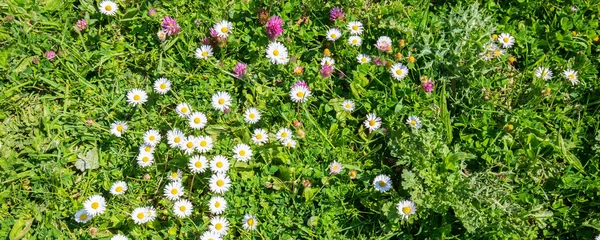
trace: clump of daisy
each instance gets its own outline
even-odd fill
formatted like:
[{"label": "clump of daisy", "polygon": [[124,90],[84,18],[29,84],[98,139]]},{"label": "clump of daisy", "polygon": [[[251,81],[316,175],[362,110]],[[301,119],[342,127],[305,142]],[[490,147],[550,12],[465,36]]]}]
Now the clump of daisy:
[{"label": "clump of daisy", "polygon": [[320,72],[320,73],[323,78],[327,78],[331,76],[333,72],[334,68],[332,65],[324,64],[321,69]]},{"label": "clump of daisy", "polygon": [[276,134],[277,139],[282,142],[285,140],[293,138],[292,137],[292,133],[290,129],[286,128],[281,128]]},{"label": "clump of daisy", "polygon": [[156,146],[160,141],[162,137],[161,137],[160,133],[156,130],[151,129],[147,131],[146,131],[144,135],[143,136],[144,143],[149,145],[152,146]]},{"label": "clump of daisy", "polygon": [[221,91],[214,94],[213,93],[212,100],[212,107],[216,110],[222,111],[223,112],[231,106],[231,99],[230,95],[226,92]]},{"label": "clump of daisy", "polygon": [[85,210],[91,217],[97,216],[105,212],[106,208],[106,202],[104,197],[100,195],[93,195],[86,200],[83,205]]},{"label": "clump of daisy", "polygon": [[140,152],[137,157],[137,164],[141,167],[146,167],[151,166],[154,162],[154,158],[152,154],[153,153],[144,152]]},{"label": "clump of daisy", "polygon": [[253,154],[253,153],[249,146],[245,144],[237,144],[233,149],[234,154],[234,158],[240,161],[245,162],[249,161],[251,158]]},{"label": "clump of daisy", "polygon": [[345,15],[342,9],[337,7],[335,7],[330,10],[330,21],[334,22],[337,20],[345,21]]},{"label": "clump of daisy", "polygon": [[170,173],[168,177],[169,180],[172,181],[181,181],[182,179],[182,171],[179,169],[177,169],[177,170]]},{"label": "clump of daisy", "polygon": [[189,137],[184,138],[179,146],[181,150],[183,150],[186,155],[190,155],[198,148],[200,140],[196,137],[192,136],[187,136]]},{"label": "clump of daisy", "polygon": [[392,51],[392,43],[391,39],[387,36],[383,36],[379,37],[375,45],[375,47],[379,49],[380,51],[385,52],[391,53]]},{"label": "clump of daisy", "polygon": [[343,101],[341,105],[343,110],[347,112],[352,112],[355,108],[355,103],[351,100],[346,100],[344,101]]},{"label": "clump of daisy", "polygon": [[398,213],[404,218],[402,219],[408,219],[409,216],[415,214],[416,212],[416,207],[414,203],[412,201],[408,200],[403,200],[398,203],[397,206]]},{"label": "clump of daisy", "polygon": [[501,33],[498,38],[498,42],[502,45],[503,48],[510,48],[514,45],[515,41],[515,38],[509,34],[507,33]]},{"label": "clump of daisy", "polygon": [[348,30],[349,30],[351,35],[361,35],[363,32],[363,26],[361,22],[355,21],[353,21],[348,23]]},{"label": "clump of daisy", "polygon": [[143,104],[147,101],[148,97],[146,92],[140,89],[131,89],[127,94],[127,101],[130,105],[135,106]]},{"label": "clump of daisy", "polygon": [[339,174],[342,170],[343,169],[343,165],[340,163],[336,161],[335,161],[329,165],[330,174],[333,175]]},{"label": "clump of daisy", "polygon": [[222,236],[226,235],[229,228],[229,223],[227,219],[223,217],[219,216],[215,216],[217,217],[214,217],[210,220],[211,224],[209,227],[210,230]]},{"label": "clump of daisy", "polygon": [[139,150],[140,154],[142,152],[152,154],[154,153],[155,147],[144,143],[140,146]]},{"label": "clump of daisy", "polygon": [[535,76],[544,80],[549,80],[551,79],[553,75],[552,71],[548,68],[544,67],[538,67],[535,72]]},{"label": "clump of daisy", "polygon": [[207,58],[213,56],[213,51],[212,46],[208,45],[202,45],[202,46],[196,49],[195,52],[195,57],[198,59],[209,59]]},{"label": "clump of daisy", "polygon": [[273,16],[267,21],[266,26],[266,32],[269,37],[270,40],[274,40],[278,37],[283,33],[283,29],[282,27],[284,23],[280,17],[278,16]]},{"label": "clump of daisy", "polygon": [[222,21],[217,23],[213,26],[214,31],[216,31],[217,36],[221,38],[228,38],[229,34],[230,34],[233,27],[232,23],[225,20]]},{"label": "clump of daisy", "polygon": [[288,63],[289,61],[287,48],[282,44],[278,42],[271,42],[267,47],[266,51],[266,55],[272,64],[280,64],[280,65]]},{"label": "clump of daisy", "polygon": [[77,212],[76,211],[75,217],[75,221],[79,223],[86,223],[94,217],[88,213],[85,209],[82,209]]},{"label": "clump of daisy", "polygon": [[400,81],[405,78],[408,74],[409,71],[407,67],[401,63],[397,63],[393,65],[392,65],[390,69],[390,73],[391,72],[393,77],[397,80]]},{"label": "clump of daisy", "polygon": [[254,130],[252,138],[254,144],[259,145],[259,146],[262,145],[268,141],[268,134],[265,130],[258,128]]},{"label": "clump of daisy", "polygon": [[166,133],[168,144],[169,144],[171,148],[178,148],[180,144],[183,140],[185,136],[184,135],[179,129],[175,128],[176,129],[170,130]]},{"label": "clump of daisy", "polygon": [[181,30],[175,19],[168,16],[165,16],[161,25],[165,33],[170,36],[173,35],[178,34]]},{"label": "clump of daisy", "polygon": [[193,208],[193,207],[192,203],[189,200],[181,199],[174,203],[173,208],[174,215],[180,218],[184,218],[190,216],[192,212]]},{"label": "clump of daisy", "polygon": [[243,223],[242,227],[246,230],[255,230],[258,224],[256,217],[250,214],[245,214],[242,221]]},{"label": "clump of daisy", "polygon": [[126,236],[119,234],[115,235],[109,240],[128,240],[128,238]]},{"label": "clump of daisy", "polygon": [[108,15],[110,16],[115,15],[118,10],[118,7],[116,3],[112,1],[104,1],[100,3],[100,5],[99,9],[102,14]]},{"label": "clump of daisy", "polygon": [[176,112],[182,117],[186,118],[191,114],[192,110],[190,106],[186,103],[181,103],[176,106]]},{"label": "clump of daisy", "polygon": [[214,193],[223,194],[228,191],[231,185],[231,181],[229,177],[226,174],[222,173],[214,173],[209,180],[209,187],[210,191]]},{"label": "clump of daisy", "polygon": [[406,124],[413,128],[420,129],[422,125],[420,119],[416,116],[412,115],[414,116],[409,116],[407,120],[406,119]]},{"label": "clump of daisy", "polygon": [[368,55],[364,54],[359,54],[357,57],[358,63],[361,64],[365,64],[371,62],[371,58]]},{"label": "clump of daisy", "polygon": [[260,120],[261,116],[259,111],[255,108],[250,108],[246,110],[244,114],[244,119],[247,123],[254,124],[258,122]]},{"label": "clump of daisy", "polygon": [[208,164],[207,158],[203,156],[195,155],[190,158],[188,165],[189,168],[192,173],[197,174],[205,172],[208,167],[209,167]]},{"label": "clump of daisy", "polygon": [[243,78],[246,74],[247,69],[247,65],[241,62],[239,62],[234,66],[233,71],[233,76],[239,79]]},{"label": "clump of daisy", "polygon": [[578,84],[579,82],[577,75],[578,72],[571,69],[568,69],[564,71],[563,74],[567,80],[569,80],[572,84],[573,86]]},{"label": "clump of daisy", "polygon": [[211,213],[215,215],[219,215],[223,213],[225,210],[227,206],[227,202],[226,201],[223,197],[217,196],[213,196],[209,201],[209,208]]},{"label": "clump of daisy", "polygon": [[297,143],[294,139],[290,138],[286,139],[285,138],[282,142],[281,140],[282,145],[288,148],[296,148]]},{"label": "clump of daisy", "polygon": [[213,172],[218,173],[225,173],[229,170],[230,166],[229,159],[228,161],[227,157],[221,155],[217,155],[216,157],[215,155],[210,163],[210,167]]},{"label": "clump of daisy", "polygon": [[205,114],[201,112],[194,112],[190,114],[188,119],[190,127],[193,129],[201,129],[205,127],[207,123],[207,118]]},{"label": "clump of daisy", "polygon": [[335,28],[332,28],[328,30],[326,34],[326,37],[328,41],[335,41],[341,37],[341,33],[339,29]]},{"label": "clump of daisy", "polygon": [[163,95],[167,93],[171,88],[171,83],[168,79],[164,78],[158,78],[154,83],[154,90],[158,93]]},{"label": "clump of daisy", "polygon": [[352,36],[348,38],[348,44],[352,45],[353,46],[360,46],[362,43],[362,38],[359,36]]},{"label": "clump of daisy", "polygon": [[114,135],[118,137],[121,137],[123,133],[127,131],[128,127],[128,125],[126,122],[122,121],[116,121],[111,124],[111,128],[110,132]]},{"label": "clump of daisy", "polygon": [[303,81],[299,81],[294,84],[290,90],[290,96],[292,101],[300,103],[305,102],[311,95],[310,87],[309,87],[307,83]]},{"label": "clump of daisy", "polygon": [[127,183],[123,181],[118,181],[114,183],[113,183],[112,187],[111,185],[110,193],[114,195],[121,195],[125,193],[127,191],[128,187]]},{"label": "clump of daisy", "polygon": [[392,180],[386,175],[379,175],[377,176],[376,176],[373,182],[373,184],[376,190],[380,192],[386,192],[390,190],[392,186]]},{"label": "clump of daisy", "polygon": [[155,207],[138,207],[133,210],[130,215],[132,219],[135,223],[139,225],[144,224],[153,220],[156,216],[156,212],[154,208]]},{"label": "clump of daisy", "polygon": [[164,195],[167,199],[172,200],[178,200],[184,194],[184,190],[182,185],[180,181],[173,181],[171,182],[165,186],[164,191]]},{"label": "clump of daisy", "polygon": [[370,131],[372,132],[379,129],[381,126],[381,118],[376,115],[377,114],[370,113],[366,115],[366,119],[367,118],[364,122],[365,127]]}]

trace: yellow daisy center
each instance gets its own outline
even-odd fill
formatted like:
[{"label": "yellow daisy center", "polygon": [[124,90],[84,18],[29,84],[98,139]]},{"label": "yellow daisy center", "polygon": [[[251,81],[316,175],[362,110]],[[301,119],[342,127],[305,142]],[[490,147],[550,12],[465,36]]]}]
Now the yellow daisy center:
[{"label": "yellow daisy center", "polygon": [[575,77],[575,75],[573,74],[569,74],[568,77],[570,79],[574,79]]},{"label": "yellow daisy center", "polygon": [[226,101],[222,98],[218,100],[218,104],[223,105],[225,102]]},{"label": "yellow daisy center", "polygon": [[386,182],[384,181],[380,181],[379,184],[380,187],[382,187],[386,186]]},{"label": "yellow daisy center", "polygon": [[208,52],[204,51],[204,53],[203,51],[201,55],[204,57],[206,57],[208,54]]},{"label": "yellow daisy center", "polygon": [[219,203],[221,202],[216,201],[218,202],[215,202],[214,206],[217,208],[219,208],[221,204]]},{"label": "yellow daisy center", "polygon": [[374,120],[369,120],[368,124],[369,122],[369,126],[375,126],[376,125],[376,121]]},{"label": "yellow daisy center", "polygon": [[351,104],[347,104],[346,103],[345,108],[350,109],[351,108]]},{"label": "yellow daisy center", "polygon": [[207,141],[206,140],[202,140],[200,143],[200,144],[202,147],[206,147],[207,145]]},{"label": "yellow daisy center", "polygon": [[150,142],[151,141],[154,141],[155,139],[155,135],[154,137],[153,135],[149,137]]},{"label": "yellow daisy center", "polygon": [[503,40],[506,44],[507,43],[510,41],[508,37],[504,37],[506,38],[503,38]]},{"label": "yellow daisy center", "polygon": [[93,209],[97,209],[99,207],[99,203],[97,202],[93,202],[91,205],[91,206]]},{"label": "yellow daisy center", "polygon": [[297,92],[296,95],[297,97],[302,98],[304,95],[304,93],[302,92]]},{"label": "yellow daisy center", "polygon": [[172,178],[177,178],[179,176],[177,172],[173,172],[172,174]]},{"label": "yellow daisy center", "polygon": [[202,167],[202,163],[199,161],[197,162],[195,162],[194,165],[197,169],[198,168]]},{"label": "yellow daisy center", "polygon": [[409,214],[411,212],[411,208],[408,206],[406,206],[402,208],[401,211],[405,214]]},{"label": "yellow daisy center", "polygon": [[181,206],[180,205],[179,210],[183,212],[186,211],[186,207],[185,206]]},{"label": "yellow daisy center", "polygon": [[116,130],[117,128],[117,131],[122,132],[123,131],[123,127],[124,126],[121,125],[117,126]]},{"label": "yellow daisy center", "polygon": [[358,40],[357,39],[353,39],[352,42],[352,43],[357,44],[358,42]]},{"label": "yellow daisy center", "polygon": [[331,38],[334,39],[338,36],[334,33],[332,35],[331,33]]},{"label": "yellow daisy center", "polygon": [[221,30],[222,33],[227,33],[228,32],[228,28],[226,27],[222,27]]},{"label": "yellow daisy center", "polygon": [[415,125],[418,123],[414,120],[412,120],[410,121],[411,125]]},{"label": "yellow daisy center", "polygon": [[399,69],[395,71],[397,75],[402,75],[403,71]]},{"label": "yellow daisy center", "polygon": [[282,139],[283,138],[287,137],[287,132],[282,132],[281,135]]},{"label": "yellow daisy center", "polygon": [[193,147],[193,143],[191,142],[189,142],[185,145],[189,148],[192,148]]},{"label": "yellow daisy center", "polygon": [[123,187],[121,186],[119,186],[115,188],[115,190],[117,193],[123,191]]},{"label": "yellow daisy center", "polygon": [[109,5],[106,5],[105,8],[106,11],[111,11],[112,9],[113,8]]},{"label": "yellow daisy center", "polygon": [[137,216],[138,219],[143,219],[145,217],[144,213],[138,213]]},{"label": "yellow daisy center", "polygon": [[340,169],[341,168],[337,165],[333,165],[332,168],[335,172],[336,171]]},{"label": "yellow daisy center", "polygon": [[220,187],[222,187],[224,185],[224,181],[222,180],[217,180],[216,185]]},{"label": "yellow daisy center", "polygon": [[184,106],[181,110],[182,113],[187,113],[188,111],[189,110],[185,107]]},{"label": "yellow daisy center", "polygon": [[499,50],[495,50],[494,53],[495,56],[497,56],[501,55],[501,51]]},{"label": "yellow daisy center", "polygon": [[218,222],[215,226],[216,231],[217,230],[221,230],[223,228],[223,224],[219,223]]},{"label": "yellow daisy center", "polygon": [[262,140],[262,134],[257,134],[256,137],[256,139],[260,140],[261,138]]},{"label": "yellow daisy center", "polygon": [[222,168],[223,166],[223,162],[217,162],[216,165],[218,168]]},{"label": "yellow daisy center", "polygon": [[149,152],[153,149],[149,146],[146,146],[145,149],[146,152]]},{"label": "yellow daisy center", "polygon": [[134,95],[133,99],[137,101],[138,101],[142,98],[138,95]]},{"label": "yellow daisy center", "polygon": [[408,58],[408,62],[412,63],[416,61],[415,57],[411,56]]},{"label": "yellow daisy center", "polygon": [[362,63],[367,62],[367,59],[363,57],[362,59],[361,57],[361,61],[364,62]]},{"label": "yellow daisy center", "polygon": [[179,143],[181,141],[180,137],[175,137],[173,141],[176,143]]},{"label": "yellow daisy center", "polygon": [[200,118],[194,118],[194,122],[195,124],[199,124],[201,122]]},{"label": "yellow daisy center", "polygon": [[81,214],[79,218],[80,220],[84,221],[88,218],[87,214],[83,213],[85,214]]},{"label": "yellow daisy center", "polygon": [[255,114],[254,113],[250,113],[249,116],[250,119],[254,119],[255,118]]},{"label": "yellow daisy center", "polygon": [[292,143],[291,142],[287,142],[286,146],[289,147],[293,146],[292,145]]},{"label": "yellow daisy center", "polygon": [[275,56],[278,56],[279,54],[279,50],[275,49],[273,52],[274,57]]},{"label": "yellow daisy center", "polygon": [[254,224],[254,220],[251,218],[247,220],[247,224],[250,226],[253,226]]},{"label": "yellow daisy center", "polygon": [[546,72],[544,71],[542,71],[541,74],[541,76],[544,76],[542,77],[546,76]]},{"label": "yellow daisy center", "polygon": [[240,150],[239,153],[240,156],[245,156],[246,152],[244,150]]},{"label": "yellow daisy center", "polygon": [[174,195],[178,193],[178,189],[174,188],[170,191],[171,193],[172,194]]},{"label": "yellow daisy center", "polygon": [[142,160],[144,162],[148,162],[149,160],[149,158],[145,156],[144,156]]},{"label": "yellow daisy center", "polygon": [[352,25],[352,30],[356,31],[360,28],[356,25],[354,25],[353,27]]},{"label": "yellow daisy center", "polygon": [[159,87],[161,88],[159,89],[165,89],[166,88],[166,84],[162,83],[162,85],[161,83]]}]

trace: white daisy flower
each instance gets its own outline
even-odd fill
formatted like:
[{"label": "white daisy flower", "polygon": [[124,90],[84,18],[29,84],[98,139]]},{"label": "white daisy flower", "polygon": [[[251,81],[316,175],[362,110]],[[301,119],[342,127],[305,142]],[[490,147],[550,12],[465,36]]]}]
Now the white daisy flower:
[{"label": "white daisy flower", "polygon": [[290,129],[286,128],[281,128],[276,134],[276,136],[279,141],[283,141],[287,139],[291,139],[292,137],[292,133]]},{"label": "white daisy flower", "polygon": [[282,142],[282,145],[286,146],[288,148],[296,148],[296,143],[297,145],[296,141],[290,138],[286,139],[285,138]]},{"label": "white daisy flower", "polygon": [[266,57],[269,58],[270,62],[273,64],[285,64],[289,61],[288,56],[288,51],[286,47],[282,44],[278,42],[270,42],[266,50]]},{"label": "white daisy flower", "polygon": [[573,85],[577,85],[579,82],[577,75],[578,72],[571,69],[570,69],[563,71],[563,74],[567,80],[569,80],[572,84]]},{"label": "white daisy flower", "polygon": [[167,37],[167,33],[163,30],[159,30],[157,33],[157,38],[158,36],[159,40],[164,41],[166,38]]},{"label": "white daisy flower", "polygon": [[376,190],[382,192],[386,192],[390,190],[392,186],[392,182],[390,178],[388,176],[384,175],[379,175],[377,176],[376,176],[373,182],[373,184]]},{"label": "white daisy flower", "polygon": [[207,157],[196,155],[190,158],[188,165],[192,173],[196,174],[205,172],[208,167],[208,162],[206,158]]},{"label": "white daisy flower", "polygon": [[157,93],[165,95],[171,88],[171,83],[168,79],[164,78],[158,78],[154,83],[154,88]]},{"label": "white daisy flower", "polygon": [[130,215],[132,219],[134,222],[135,223],[139,225],[146,223],[149,221],[149,215],[150,215],[147,208],[145,207],[137,207],[139,208],[135,208]]},{"label": "white daisy flower", "polygon": [[355,21],[353,21],[348,23],[348,29],[352,35],[361,35],[363,31],[363,26],[361,22]]},{"label": "white daisy flower", "polygon": [[505,50],[503,49],[498,48],[498,49],[493,50],[491,53],[492,56],[495,57],[501,57],[505,52]]},{"label": "white daisy flower", "polygon": [[115,15],[118,10],[118,6],[115,2],[111,1],[102,1],[100,4],[100,5],[99,9],[102,14],[108,15],[110,16]]},{"label": "white daisy flower", "polygon": [[198,137],[198,142],[197,149],[200,153],[204,153],[209,151],[213,148],[214,144],[213,143],[213,139],[209,136],[202,136]]},{"label": "white daisy flower", "polygon": [[216,23],[213,27],[213,28],[217,33],[218,37],[223,38],[227,38],[231,32],[232,28],[233,28],[232,23],[224,20],[223,21]]},{"label": "white daisy flower", "polygon": [[340,38],[342,34],[341,33],[338,28],[331,28],[333,29],[329,29],[326,34],[326,37],[328,41],[335,41]]},{"label": "white daisy flower", "polygon": [[110,193],[114,195],[121,195],[125,193],[128,189],[128,186],[126,182],[122,181],[118,181],[114,183],[113,183],[112,187],[111,185]]},{"label": "white daisy flower", "polygon": [[245,214],[243,219],[242,222],[245,223],[241,226],[246,230],[255,230],[258,224],[257,218],[250,214]]},{"label": "white daisy flower", "polygon": [[231,185],[231,181],[229,177],[224,173],[216,173],[211,176],[211,177],[209,181],[209,187],[211,192],[215,193],[222,194],[229,190],[229,189]]},{"label": "white daisy flower", "polygon": [[333,175],[339,174],[342,170],[343,169],[343,165],[340,163],[336,161],[335,161],[329,165],[330,174]]},{"label": "white daisy flower", "polygon": [[347,100],[343,101],[341,105],[343,110],[347,112],[351,112],[355,109],[355,105],[353,101],[351,100]]},{"label": "white daisy flower", "polygon": [[192,111],[191,107],[186,103],[181,103],[176,106],[176,112],[182,117],[188,117]]},{"label": "white daisy flower", "polygon": [[86,200],[83,205],[88,214],[93,217],[102,214],[106,209],[106,202],[103,196],[99,195],[93,195]]},{"label": "white daisy flower", "polygon": [[220,155],[216,155],[218,156],[214,156],[210,163],[210,167],[213,172],[216,173],[225,173],[229,170],[230,166],[229,159],[228,161],[227,157]]},{"label": "white daisy flower", "polygon": [[359,54],[357,57],[357,58],[359,64],[363,64],[370,63],[371,62],[371,58],[368,55],[364,54]]},{"label": "white daisy flower", "polygon": [[498,42],[502,45],[503,48],[510,48],[514,45],[515,41],[515,38],[509,34],[507,33],[501,33],[498,38]]},{"label": "white daisy flower", "polygon": [[135,106],[143,104],[147,101],[148,97],[146,92],[140,89],[131,89],[127,94],[127,101],[130,105]]},{"label": "white daisy flower", "polygon": [[300,103],[305,102],[311,95],[311,91],[306,86],[302,85],[297,85],[290,90],[290,97],[292,101]]},{"label": "white daisy flower", "polygon": [[360,46],[362,43],[362,38],[359,36],[350,36],[348,39],[348,44],[352,45],[353,46]]},{"label": "white daisy flower", "polygon": [[184,140],[185,136],[179,129],[175,128],[173,130],[169,130],[166,135],[167,136],[168,144],[169,144],[171,148],[178,148],[183,140]]},{"label": "white daisy flower", "polygon": [[147,144],[145,143],[144,143],[140,146],[139,151],[140,153],[144,152],[145,153],[153,154],[155,150],[155,147]]},{"label": "white daisy flower", "polygon": [[180,218],[184,218],[190,216],[192,212],[193,208],[193,206],[191,202],[182,198],[174,203],[173,208],[174,215],[175,215]]},{"label": "white daisy flower", "polygon": [[544,80],[549,80],[551,79],[553,75],[552,71],[548,68],[544,67],[538,67],[535,72],[535,76]]},{"label": "white daisy flower", "polygon": [[149,207],[145,207],[145,209],[147,213],[148,217],[147,218],[147,222],[150,222],[154,220],[157,216],[157,214],[155,208],[152,206],[147,206]]},{"label": "white daisy flower", "polygon": [[252,138],[254,144],[258,145],[262,145],[267,142],[268,142],[268,134],[265,130],[258,128],[259,129],[255,129]]},{"label": "white daisy flower", "polygon": [[221,235],[222,236],[227,235],[227,232],[229,228],[229,223],[227,219],[223,217],[219,216],[215,216],[217,217],[214,217],[210,220],[211,224],[209,227],[210,230]]},{"label": "white daisy flower", "polygon": [[140,152],[138,156],[137,157],[137,164],[141,167],[146,167],[151,166],[154,162],[154,156],[150,153],[144,152]]},{"label": "white daisy flower", "polygon": [[82,209],[77,212],[76,211],[75,217],[75,221],[79,223],[85,223],[92,219],[93,217],[84,209]]},{"label": "white daisy flower", "polygon": [[109,240],[128,240],[128,238],[126,236],[119,234],[115,235]]},{"label": "white daisy flower", "polygon": [[213,231],[205,231],[200,238],[200,240],[222,240],[221,236],[220,234]]},{"label": "white daisy flower", "polygon": [[390,73],[391,72],[393,77],[397,80],[400,81],[408,75],[409,71],[407,67],[401,63],[397,63],[393,65],[392,65],[390,69]]},{"label": "white daisy flower", "polygon": [[391,38],[390,38],[387,36],[383,36],[379,37],[375,45],[379,50],[384,51],[391,50],[392,43]]},{"label": "white daisy flower", "polygon": [[177,169],[177,170],[170,173],[168,177],[169,180],[174,181],[181,181],[182,179],[182,171],[179,169]]},{"label": "white daisy flower", "polygon": [[260,120],[261,116],[260,112],[255,108],[250,108],[246,110],[244,114],[244,119],[247,123],[254,124],[258,122]]},{"label": "white daisy flower", "polygon": [[227,206],[227,202],[226,201],[223,197],[217,196],[212,196],[209,202],[209,208],[211,213],[215,215],[219,215],[223,213]]},{"label": "white daisy flower", "polygon": [[111,124],[111,128],[110,132],[114,135],[118,137],[121,137],[123,133],[127,131],[128,127],[128,125],[126,122],[122,121],[116,121]]},{"label": "white daisy flower", "polygon": [[253,154],[251,147],[245,144],[237,144],[233,149],[234,154],[234,158],[240,161],[245,162],[250,161]]},{"label": "white daisy flower", "polygon": [[198,59],[207,59],[213,55],[212,47],[209,45],[203,45],[195,50],[195,57]]},{"label": "white daisy flower", "polygon": [[376,130],[380,128],[382,124],[381,123],[381,118],[379,117],[375,114],[369,113],[371,114],[367,114],[366,117],[367,118],[364,122],[365,127],[371,131],[371,132]]},{"label": "white daisy flower", "polygon": [[422,125],[420,119],[418,117],[413,115],[414,116],[409,116],[406,122],[408,125],[417,129],[420,129]]},{"label": "white daisy flower", "polygon": [[178,200],[184,194],[184,190],[180,181],[173,181],[171,182],[165,186],[164,191],[164,195],[167,199],[172,200]]},{"label": "white daisy flower", "polygon": [[333,66],[335,63],[334,59],[333,59],[330,57],[324,57],[323,59],[322,57],[321,64],[321,65],[325,65],[326,64],[330,66]]},{"label": "white daisy flower", "polygon": [[144,135],[143,136],[144,143],[152,146],[156,146],[160,141],[161,140],[161,136],[159,132],[155,130],[151,129],[147,131],[146,131]]},{"label": "white daisy flower", "polygon": [[194,112],[190,114],[189,119],[189,123],[191,128],[194,129],[201,129],[205,127],[207,123],[207,118],[205,114],[201,112]]},{"label": "white daisy flower", "polygon": [[404,218],[402,219],[408,219],[409,216],[415,214],[416,212],[416,207],[414,203],[412,201],[408,200],[403,200],[398,203],[397,206],[398,213]]},{"label": "white daisy flower", "polygon": [[199,146],[199,138],[193,136],[189,136],[189,137],[183,139],[180,145],[180,149],[184,151],[186,155],[191,155]]},{"label": "white daisy flower", "polygon": [[225,109],[230,107],[231,105],[231,96],[226,92],[221,91],[214,94],[213,93],[212,100],[212,106],[215,110],[219,110],[223,112],[225,111]]},{"label": "white daisy flower", "polygon": [[595,240],[600,240],[600,235],[599,235],[595,237]]}]

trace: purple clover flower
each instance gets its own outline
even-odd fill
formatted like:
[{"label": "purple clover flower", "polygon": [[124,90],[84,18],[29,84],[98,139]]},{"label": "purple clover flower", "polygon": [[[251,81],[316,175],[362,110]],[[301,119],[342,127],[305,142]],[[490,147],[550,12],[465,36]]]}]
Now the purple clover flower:
[{"label": "purple clover flower", "polygon": [[295,83],[294,84],[291,88],[292,89],[298,86],[302,86],[308,89],[309,90],[310,90],[310,86],[304,81],[299,81]]},{"label": "purple clover flower", "polygon": [[56,55],[54,51],[52,50],[48,50],[50,51],[46,51],[44,54],[49,61],[53,61]]},{"label": "purple clover flower", "polygon": [[266,24],[266,32],[269,36],[269,40],[274,40],[278,37],[283,33],[283,29],[282,27],[284,23],[283,22],[281,18],[277,16],[274,16],[270,18]]},{"label": "purple clover flower", "polygon": [[327,64],[323,64],[321,69],[320,72],[321,76],[324,78],[330,77],[332,75],[333,71],[333,66]]},{"label": "purple clover flower", "polygon": [[165,16],[163,19],[163,23],[160,25],[163,27],[163,31],[169,35],[169,36],[173,35],[178,34],[181,30],[175,19],[172,18],[168,16]]},{"label": "purple clover flower", "polygon": [[148,11],[148,16],[153,17],[155,16],[157,12],[156,13],[156,9],[152,8],[151,7]]},{"label": "purple clover flower", "polygon": [[233,72],[234,72],[233,76],[239,79],[241,79],[246,73],[247,69],[247,65],[241,62],[238,62],[234,67]]},{"label": "purple clover flower", "polygon": [[86,29],[88,24],[86,20],[85,19],[82,19],[78,20],[76,24],[76,28],[80,31],[82,31]]},{"label": "purple clover flower", "polygon": [[422,86],[427,93],[429,93],[433,91],[435,82],[433,81],[427,81],[423,83],[422,82]]},{"label": "purple clover flower", "polygon": [[345,15],[341,8],[339,8],[335,7],[331,9],[330,14],[330,20],[334,22],[337,20],[340,20],[345,18]]}]

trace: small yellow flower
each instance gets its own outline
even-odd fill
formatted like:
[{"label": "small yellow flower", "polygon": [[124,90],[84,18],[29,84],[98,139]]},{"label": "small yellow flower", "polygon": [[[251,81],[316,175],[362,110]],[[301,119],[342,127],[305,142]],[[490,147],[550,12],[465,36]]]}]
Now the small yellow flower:
[{"label": "small yellow flower", "polygon": [[414,63],[416,60],[417,59],[413,56],[409,56],[408,59],[408,63]]},{"label": "small yellow flower", "polygon": [[329,57],[327,56],[331,56],[331,53],[329,49],[327,48],[325,48],[324,51],[324,56]]},{"label": "small yellow flower", "polygon": [[515,57],[511,56],[508,58],[509,63],[513,63],[517,61],[517,59]]},{"label": "small yellow flower", "polygon": [[600,40],[599,36],[595,36],[593,39],[594,42],[598,42]]},{"label": "small yellow flower", "polygon": [[297,132],[298,137],[300,138],[304,138],[306,134],[302,129],[298,129]]},{"label": "small yellow flower", "polygon": [[513,130],[514,128],[515,127],[511,124],[507,124],[509,125],[506,125],[504,129],[505,129],[506,132],[509,132]]},{"label": "small yellow flower", "polygon": [[571,32],[573,36],[577,36],[577,32],[575,31],[573,31]]},{"label": "small yellow flower", "polygon": [[498,39],[498,35],[497,34],[493,34],[492,37],[493,40],[497,40]]},{"label": "small yellow flower", "polygon": [[394,57],[396,58],[394,59],[398,61],[402,60],[403,56],[402,53],[398,52],[399,53],[396,53]]},{"label": "small yellow flower", "polygon": [[355,170],[351,170],[351,172],[350,170],[348,174],[350,178],[351,179],[356,179],[357,177],[357,171]]},{"label": "small yellow flower", "polygon": [[93,94],[93,90],[92,89],[88,89],[87,92],[91,94],[92,92]]},{"label": "small yellow flower", "polygon": [[399,44],[402,48],[403,47],[406,45],[406,41],[404,39],[400,39],[402,40],[399,40]]}]

